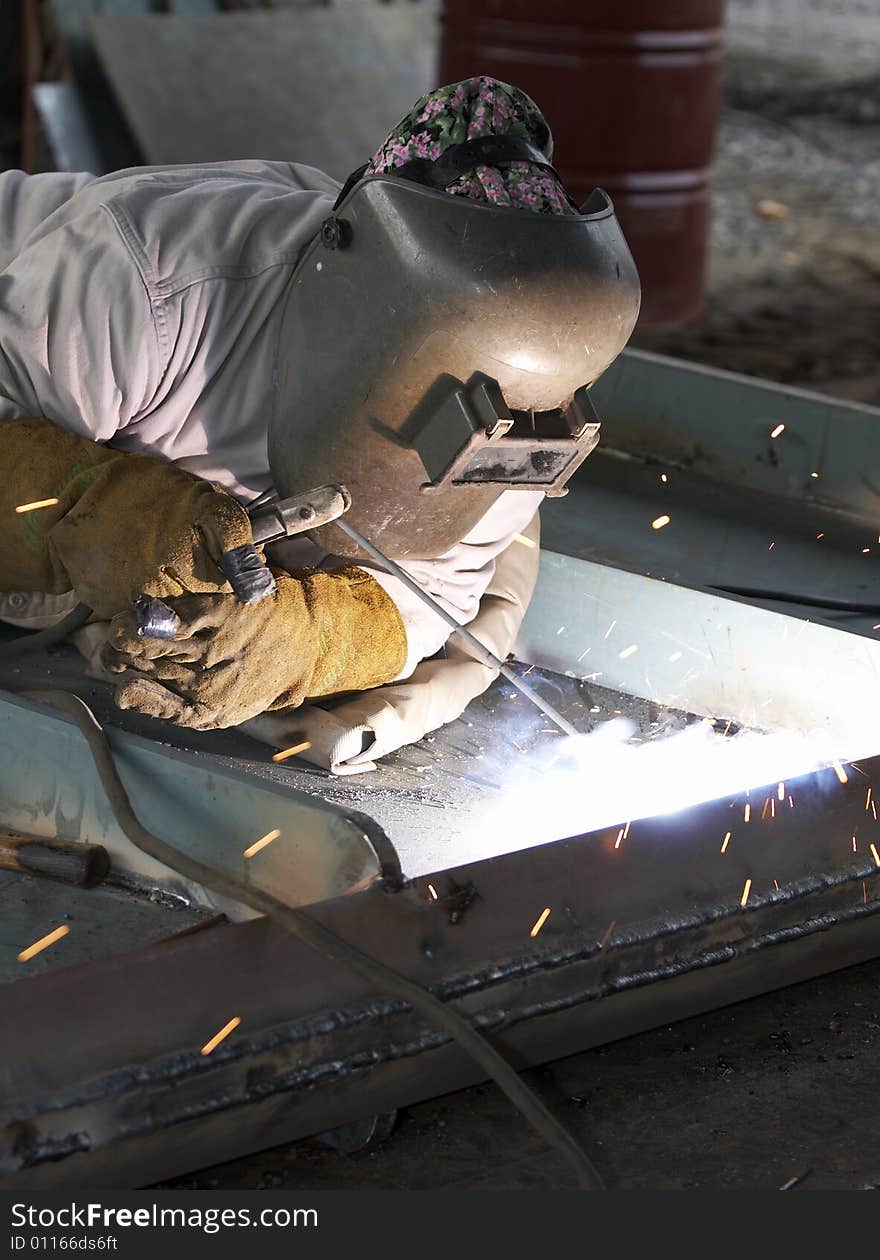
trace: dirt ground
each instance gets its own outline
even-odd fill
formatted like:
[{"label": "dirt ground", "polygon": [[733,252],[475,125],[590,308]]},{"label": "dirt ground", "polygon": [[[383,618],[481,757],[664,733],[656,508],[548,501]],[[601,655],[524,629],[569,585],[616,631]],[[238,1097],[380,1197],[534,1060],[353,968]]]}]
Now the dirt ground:
[{"label": "dirt ground", "polygon": [[[880,1189],[880,1115],[871,1084],[880,1040],[880,968],[878,961],[550,1064],[529,1078],[584,1144],[611,1188],[674,1189],[747,1188]],[[880,75],[853,77],[837,69],[735,54],[728,55],[724,109],[718,142],[707,302],[703,315],[686,328],[637,332],[634,345],[880,406]],[[386,1141],[347,1156],[305,1143],[281,1148],[171,1183],[175,1187],[294,1189],[561,1188],[571,1185],[567,1173],[494,1086],[486,1085],[410,1108]],[[767,198],[785,206],[784,218],[762,218],[757,204]]]}]

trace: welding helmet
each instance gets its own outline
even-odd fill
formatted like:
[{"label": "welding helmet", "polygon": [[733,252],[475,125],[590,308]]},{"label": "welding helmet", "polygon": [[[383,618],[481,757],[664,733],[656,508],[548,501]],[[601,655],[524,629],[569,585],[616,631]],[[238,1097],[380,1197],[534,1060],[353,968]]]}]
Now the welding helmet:
[{"label": "welding helmet", "polygon": [[[344,483],[353,499],[347,520],[394,559],[438,557],[461,540],[506,489],[541,490],[551,496],[565,493],[565,482],[598,442],[599,423],[587,390],[621,352],[634,327],[641,299],[637,272],[606,192],[596,190],[577,214],[545,215],[476,202],[397,174],[362,175],[356,171],[292,276],[284,312],[274,404],[269,429],[269,461],[276,489],[283,498],[328,482]],[[507,161],[529,142],[508,137],[489,137],[454,146],[435,180],[449,180],[450,164]],[[363,559],[348,536],[330,524],[315,534],[322,547],[341,556]],[[545,155],[531,148],[528,160],[547,164]]]}]

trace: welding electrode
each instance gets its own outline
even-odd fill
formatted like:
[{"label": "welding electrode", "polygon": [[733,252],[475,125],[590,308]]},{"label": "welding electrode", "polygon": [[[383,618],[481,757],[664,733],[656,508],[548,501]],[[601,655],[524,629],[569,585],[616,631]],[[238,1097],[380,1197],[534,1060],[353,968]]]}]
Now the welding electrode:
[{"label": "welding electrode", "polygon": [[339,518],[335,524],[385,569],[399,580],[439,616],[472,648],[483,663],[495,669],[521,693],[534,704],[567,735],[578,735],[576,728],[526,683],[517,674],[453,617],[399,566],[343,519]]}]

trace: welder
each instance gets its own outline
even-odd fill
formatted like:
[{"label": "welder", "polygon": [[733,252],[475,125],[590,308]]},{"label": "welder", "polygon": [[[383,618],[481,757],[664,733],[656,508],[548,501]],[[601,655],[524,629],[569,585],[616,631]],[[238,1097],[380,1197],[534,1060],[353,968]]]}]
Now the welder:
[{"label": "welder", "polygon": [[[264,161],[134,169],[105,176],[0,174],[0,514],[0,618],[26,628],[49,625],[82,601],[95,613],[79,644],[120,677],[116,704],[184,726],[211,729],[258,720],[254,730],[281,743],[285,720],[313,743],[308,757],[340,773],[353,772],[459,715],[495,677],[401,581],[331,528],[256,548],[247,508],[327,482],[345,483],[355,524],[399,561],[420,586],[502,660],[512,646],[537,578],[539,502],[556,492],[598,439],[586,389],[625,346],[638,312],[638,280],[607,198],[577,209],[552,166],[551,133],[539,109],[521,90],[477,77],[425,95],[377,151],[343,186],[310,166]],[[146,636],[131,607],[143,595],[163,600],[176,616],[173,638]],[[303,701],[343,697],[330,714]]]}]

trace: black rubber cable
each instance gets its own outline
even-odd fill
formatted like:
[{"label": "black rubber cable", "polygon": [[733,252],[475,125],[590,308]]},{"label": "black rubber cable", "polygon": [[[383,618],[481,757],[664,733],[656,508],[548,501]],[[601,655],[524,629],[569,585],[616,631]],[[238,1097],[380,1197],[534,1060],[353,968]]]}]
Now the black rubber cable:
[{"label": "black rubber cable", "polygon": [[134,812],[117,770],[107,736],[87,704],[74,694],[56,690],[29,690],[16,693],[51,704],[69,715],[85,737],[113,814],[126,836],[145,853],[190,879],[265,914],[314,950],[351,968],[358,975],[404,1001],[446,1033],[493,1079],[530,1124],[567,1161],[575,1173],[581,1190],[605,1189],[599,1173],[579,1144],[508,1062],[468,1020],[430,992],[342,938],[301,909],[290,907],[270,894],[218,872],[173,847],[143,827]]}]

